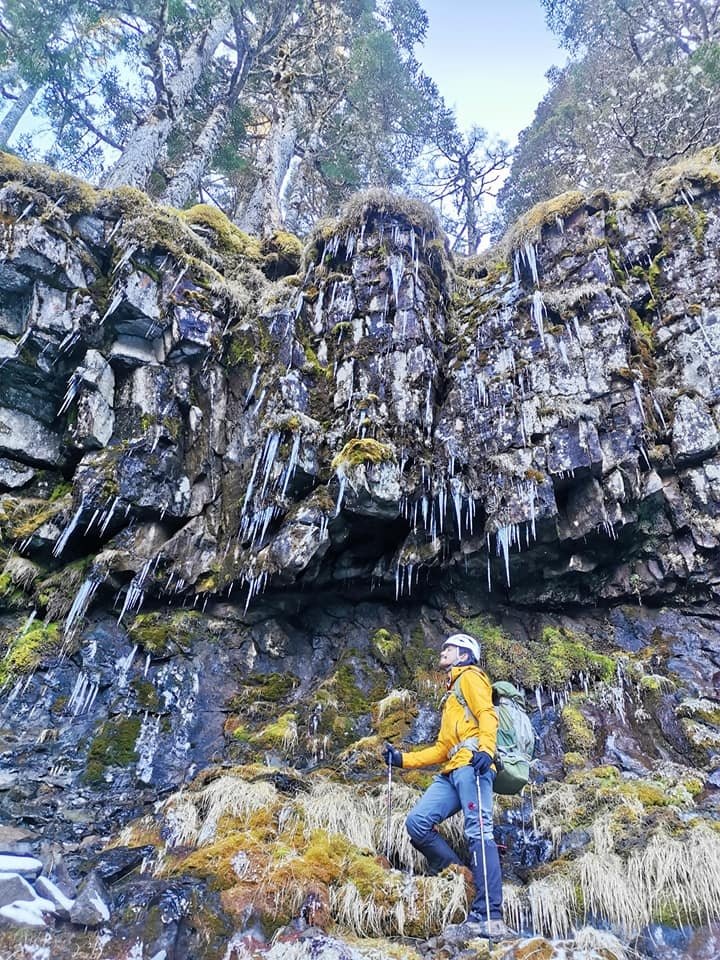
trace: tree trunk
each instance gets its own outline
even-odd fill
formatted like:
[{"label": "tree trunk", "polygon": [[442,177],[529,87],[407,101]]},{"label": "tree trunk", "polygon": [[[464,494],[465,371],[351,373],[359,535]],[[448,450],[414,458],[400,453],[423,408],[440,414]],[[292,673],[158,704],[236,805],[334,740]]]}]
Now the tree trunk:
[{"label": "tree trunk", "polygon": [[0,122],[0,147],[6,148],[9,140],[26,111],[29,107],[34,99],[39,89],[37,86],[31,85],[26,88],[11,105]]},{"label": "tree trunk", "polygon": [[296,193],[304,158],[305,162],[316,155],[321,145],[320,131],[326,118],[324,114],[316,120],[300,157],[295,150],[288,163],[287,169],[280,184],[279,193],[279,203],[280,215],[283,223],[287,223],[289,218],[291,197]]},{"label": "tree trunk", "polygon": [[478,230],[477,210],[469,161],[467,157],[461,157],[459,163],[459,173],[462,184],[463,200],[465,208],[466,250],[468,256],[474,255],[477,251],[481,236]]},{"label": "tree trunk", "polygon": [[254,60],[245,37],[245,48],[240,60],[240,39],[238,35],[238,65],[231,84],[224,98],[215,107],[206,121],[189,156],[184,160],[177,172],[170,181],[161,197],[162,202],[180,208],[198,193],[202,178],[223,138],[235,105],[244,86]]},{"label": "tree trunk", "polygon": [[214,19],[202,36],[198,37],[183,55],[180,68],[166,83],[166,103],[158,101],[125,142],[122,153],[104,179],[104,186],[111,187],[126,185],[144,188],[175,124],[179,122],[186,106],[215,51],[233,25],[232,16],[226,12]]},{"label": "tree trunk", "polygon": [[208,166],[210,160],[222,139],[231,113],[231,107],[223,101],[213,109],[196,141],[192,151],[169,182],[160,199],[162,203],[177,207],[182,207],[197,194],[201,180]]},{"label": "tree trunk", "polygon": [[238,220],[239,226],[247,232],[256,235],[267,234],[282,227],[283,222],[280,203],[280,195],[284,180],[294,155],[298,136],[298,129],[294,111],[290,109],[278,121],[274,122],[270,132],[261,145],[257,162],[258,178],[253,192]]}]

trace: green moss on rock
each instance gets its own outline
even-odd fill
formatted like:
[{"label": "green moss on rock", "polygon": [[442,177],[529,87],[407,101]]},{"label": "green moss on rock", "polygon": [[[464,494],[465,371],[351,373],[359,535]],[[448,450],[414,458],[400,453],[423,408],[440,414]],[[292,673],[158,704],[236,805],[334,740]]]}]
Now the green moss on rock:
[{"label": "green moss on rock", "polygon": [[593,651],[580,637],[565,629],[548,627],[543,630],[541,641],[545,651],[543,677],[544,681],[555,687],[562,686],[580,673],[599,680],[610,681],[615,677],[616,663],[612,657]]},{"label": "green moss on rock", "polygon": [[87,756],[84,778],[87,783],[96,784],[104,780],[107,767],[125,767],[134,762],[137,757],[135,746],[141,727],[141,718],[137,715],[122,717],[115,717],[103,723],[90,745]]},{"label": "green moss on rock", "polygon": [[172,612],[157,611],[137,615],[129,626],[128,631],[131,640],[147,652],[159,657],[169,656],[179,651],[188,651],[202,621],[201,615],[194,611],[176,611]]},{"label": "green moss on rock", "polygon": [[579,698],[574,698],[563,707],[561,714],[561,729],[563,741],[568,750],[586,755],[592,752],[596,743],[596,737],[590,722],[583,714],[580,709],[578,703]]},{"label": "green moss on rock", "polygon": [[240,256],[257,261],[261,261],[263,256],[260,242],[255,238],[250,236],[233,224],[223,212],[216,207],[205,204],[199,204],[179,213],[181,217],[191,225],[200,227],[210,231],[220,252],[225,255]]},{"label": "green moss on rock", "polygon": [[333,470],[340,470],[366,463],[378,464],[396,460],[396,455],[394,450],[391,446],[369,438],[354,438],[347,442],[333,460],[331,466]]},{"label": "green moss on rock", "polygon": [[147,710],[152,713],[160,711],[161,705],[161,700],[158,692],[152,683],[141,678],[135,678],[130,685],[134,689],[138,706],[142,709]]},{"label": "green moss on rock", "polygon": [[382,663],[389,664],[397,661],[402,652],[402,638],[399,634],[391,632],[383,628],[379,628],[373,635],[371,639],[371,647],[373,652]]},{"label": "green moss on rock", "polygon": [[39,623],[35,622],[24,632],[20,632],[10,640],[5,653],[0,663],[0,687],[18,676],[29,674],[39,667],[45,657],[57,654],[61,645],[61,635],[58,623]]}]

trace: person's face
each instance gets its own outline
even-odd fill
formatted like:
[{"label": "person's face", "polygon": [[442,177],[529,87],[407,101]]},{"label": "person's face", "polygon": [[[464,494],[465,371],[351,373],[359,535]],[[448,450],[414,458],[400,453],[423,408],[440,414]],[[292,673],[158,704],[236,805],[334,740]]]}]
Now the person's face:
[{"label": "person's face", "polygon": [[452,644],[445,643],[441,649],[439,657],[439,666],[444,669],[448,669],[453,666],[454,666],[458,659],[460,651],[458,647]]}]

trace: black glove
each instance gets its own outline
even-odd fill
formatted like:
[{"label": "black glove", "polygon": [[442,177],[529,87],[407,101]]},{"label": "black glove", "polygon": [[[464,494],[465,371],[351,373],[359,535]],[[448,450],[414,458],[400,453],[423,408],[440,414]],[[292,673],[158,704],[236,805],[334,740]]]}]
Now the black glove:
[{"label": "black glove", "polygon": [[403,756],[401,751],[394,747],[388,741],[384,745],[382,752],[382,757],[385,763],[398,767],[403,767]]},{"label": "black glove", "polygon": [[477,776],[483,776],[489,769],[493,762],[493,758],[486,752],[482,751],[474,751],[471,758],[471,764]]}]

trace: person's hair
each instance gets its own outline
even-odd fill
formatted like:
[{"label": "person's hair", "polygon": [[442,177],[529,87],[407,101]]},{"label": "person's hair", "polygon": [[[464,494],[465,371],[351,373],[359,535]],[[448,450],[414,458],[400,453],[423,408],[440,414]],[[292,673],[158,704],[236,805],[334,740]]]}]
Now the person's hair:
[{"label": "person's hair", "polygon": [[465,662],[471,665],[475,665],[479,662],[468,648],[458,647],[459,660],[461,659]]}]

